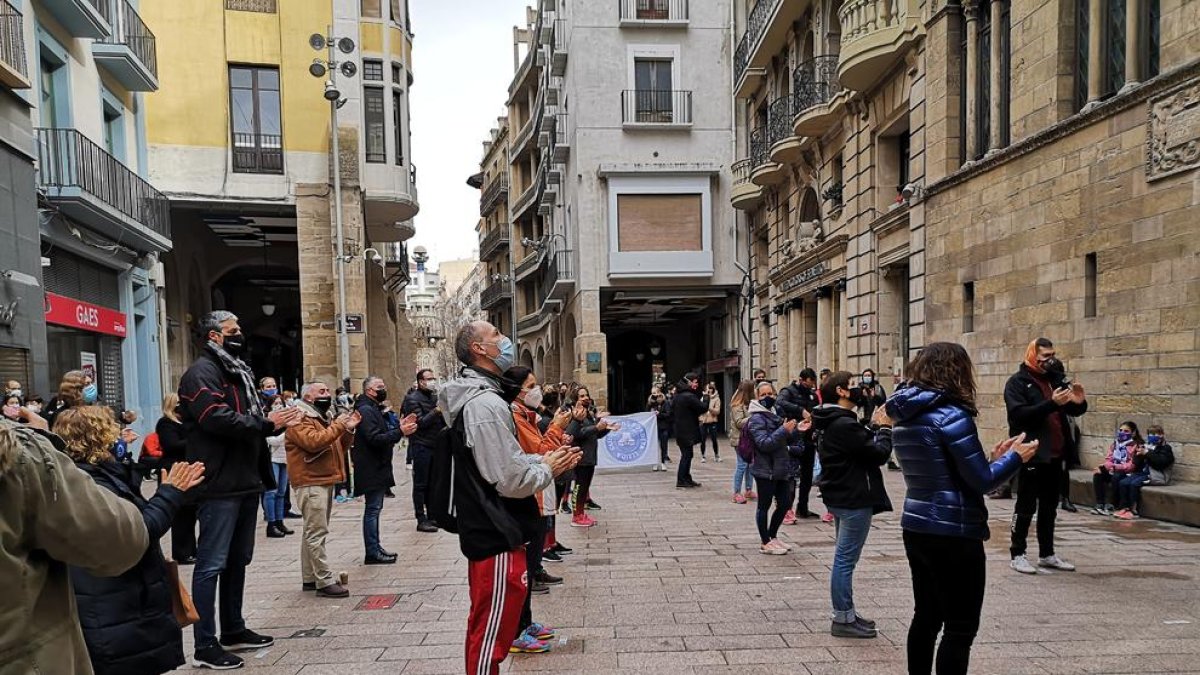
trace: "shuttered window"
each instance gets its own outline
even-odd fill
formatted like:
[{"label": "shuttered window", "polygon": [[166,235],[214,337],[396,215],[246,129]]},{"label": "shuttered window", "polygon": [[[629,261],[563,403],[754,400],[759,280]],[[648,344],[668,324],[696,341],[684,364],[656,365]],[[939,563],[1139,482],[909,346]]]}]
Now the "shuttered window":
[{"label": "shuttered window", "polygon": [[640,194],[622,194],[617,196],[618,212],[618,247],[620,252],[671,251],[703,251],[702,206],[702,196],[697,194],[644,195]]}]

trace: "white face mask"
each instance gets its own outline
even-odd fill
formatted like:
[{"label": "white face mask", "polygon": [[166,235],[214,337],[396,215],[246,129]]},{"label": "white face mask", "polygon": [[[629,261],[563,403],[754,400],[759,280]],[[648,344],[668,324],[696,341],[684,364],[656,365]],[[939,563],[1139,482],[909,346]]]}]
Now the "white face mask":
[{"label": "white face mask", "polygon": [[536,409],[542,404],[543,398],[543,392],[541,386],[536,386],[524,394],[523,400],[526,406],[532,409]]}]

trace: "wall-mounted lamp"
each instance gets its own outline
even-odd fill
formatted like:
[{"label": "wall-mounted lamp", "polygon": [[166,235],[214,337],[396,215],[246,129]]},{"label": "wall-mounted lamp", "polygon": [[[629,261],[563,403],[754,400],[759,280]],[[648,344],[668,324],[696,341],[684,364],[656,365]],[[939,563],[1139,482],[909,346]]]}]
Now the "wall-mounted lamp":
[{"label": "wall-mounted lamp", "polygon": [[38,280],[31,275],[15,270],[7,270],[3,272],[3,277],[7,280],[17,284],[36,288],[40,288],[40,284]]}]

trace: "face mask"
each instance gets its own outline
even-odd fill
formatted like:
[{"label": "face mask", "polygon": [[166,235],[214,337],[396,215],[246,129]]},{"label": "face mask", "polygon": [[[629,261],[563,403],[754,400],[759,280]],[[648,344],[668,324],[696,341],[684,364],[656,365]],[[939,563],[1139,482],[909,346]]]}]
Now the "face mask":
[{"label": "face mask", "polygon": [[27,406],[30,411],[36,413],[40,413],[42,410],[42,405],[34,403]]},{"label": "face mask", "polygon": [[532,409],[536,409],[542,404],[544,395],[540,386],[536,386],[524,394],[524,398],[523,400],[526,406]]},{"label": "face mask", "polygon": [[320,414],[324,415],[328,412],[332,405],[332,397],[322,397],[314,399],[313,406]]},{"label": "face mask", "polygon": [[20,410],[18,406],[12,405],[5,405],[3,408],[3,415],[8,418],[15,421],[19,418]]},{"label": "face mask", "polygon": [[278,388],[268,388],[262,390],[262,395],[266,397],[271,398],[275,397],[278,393]]},{"label": "face mask", "polygon": [[498,369],[502,372],[506,371],[514,365],[515,361],[515,345],[509,337],[505,336],[500,342],[494,344],[498,351],[497,357],[489,357]]},{"label": "face mask", "polygon": [[240,333],[235,335],[225,335],[223,347],[228,353],[234,356],[239,356],[244,352],[245,344],[245,336]]},{"label": "face mask", "polygon": [[431,393],[436,393],[438,390],[438,382],[434,380],[428,381],[422,381],[422,386],[425,390]]},{"label": "face mask", "polygon": [[1154,434],[1150,434],[1147,438],[1148,444],[1156,446],[1162,443],[1163,437],[1160,435]]},{"label": "face mask", "polygon": [[94,383],[85,386],[82,392],[83,399],[85,403],[92,404],[96,402],[98,398],[98,388]]},{"label": "face mask", "polygon": [[20,389],[13,389],[8,392],[8,396],[15,396],[19,398],[23,397],[23,391]]},{"label": "face mask", "polygon": [[776,398],[773,396],[766,396],[759,400],[760,405],[768,409],[773,408],[776,402]]},{"label": "face mask", "polygon": [[862,383],[865,385],[869,385],[873,383],[873,377],[869,376],[863,376],[862,379]]},{"label": "face mask", "polygon": [[382,388],[375,391],[375,400],[380,403],[388,399],[388,391],[386,388]]},{"label": "face mask", "polygon": [[1126,443],[1130,441],[1133,437],[1132,432],[1124,431],[1118,431],[1117,436],[1118,442],[1122,443]]}]

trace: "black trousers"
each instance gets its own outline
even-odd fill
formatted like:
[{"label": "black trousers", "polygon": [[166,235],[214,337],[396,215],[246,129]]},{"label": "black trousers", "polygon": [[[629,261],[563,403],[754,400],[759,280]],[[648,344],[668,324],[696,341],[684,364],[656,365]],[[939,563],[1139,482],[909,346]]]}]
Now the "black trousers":
[{"label": "black trousers", "polygon": [[412,494],[415,518],[419,522],[426,520],[426,511],[425,507],[430,465],[433,451],[430,447],[409,442],[409,449],[412,459]]},{"label": "black trousers", "polygon": [[809,498],[813,482],[814,468],[816,453],[815,449],[806,447],[805,452],[801,455],[798,480],[796,506],[795,510],[798,515],[803,516],[810,513],[808,506]]},{"label": "black trousers", "polygon": [[1118,486],[1121,480],[1129,474],[1108,472],[1106,469],[1102,469],[1099,473],[1093,474],[1093,485],[1095,497],[1095,502],[1096,506],[1112,505],[1116,504],[1118,500]]},{"label": "black trousers", "polygon": [[677,472],[677,485],[687,484],[693,481],[690,471],[694,453],[693,447],[693,443],[686,443],[676,438],[680,453],[680,459]]},{"label": "black trousers", "polygon": [[577,492],[574,513],[579,514],[583,513],[589,498],[590,489],[595,473],[595,465],[589,466],[578,465],[575,469]]},{"label": "black trousers", "polygon": [[1037,463],[1026,464],[1020,469],[1017,490],[1017,498],[1011,526],[1011,536],[1010,555],[1014,557],[1026,554],[1028,533],[1036,512],[1037,520],[1037,534],[1040,558],[1054,555],[1054,531],[1059,498],[1061,472],[1064,468],[1061,461],[1053,461],[1045,464]]},{"label": "black trousers", "polygon": [[197,524],[197,506],[192,503],[186,503],[179,508],[172,523],[171,538],[172,558],[177,561],[189,558],[195,558],[197,550],[196,530]]},{"label": "black trousers", "polygon": [[904,530],[903,539],[911,573],[915,607],[907,641],[908,671],[910,675],[930,675],[934,667],[934,650],[939,632],[943,635],[936,656],[936,675],[964,675],[968,672],[971,648],[979,627],[986,583],[986,557],[983,541],[958,537],[924,534]]}]

